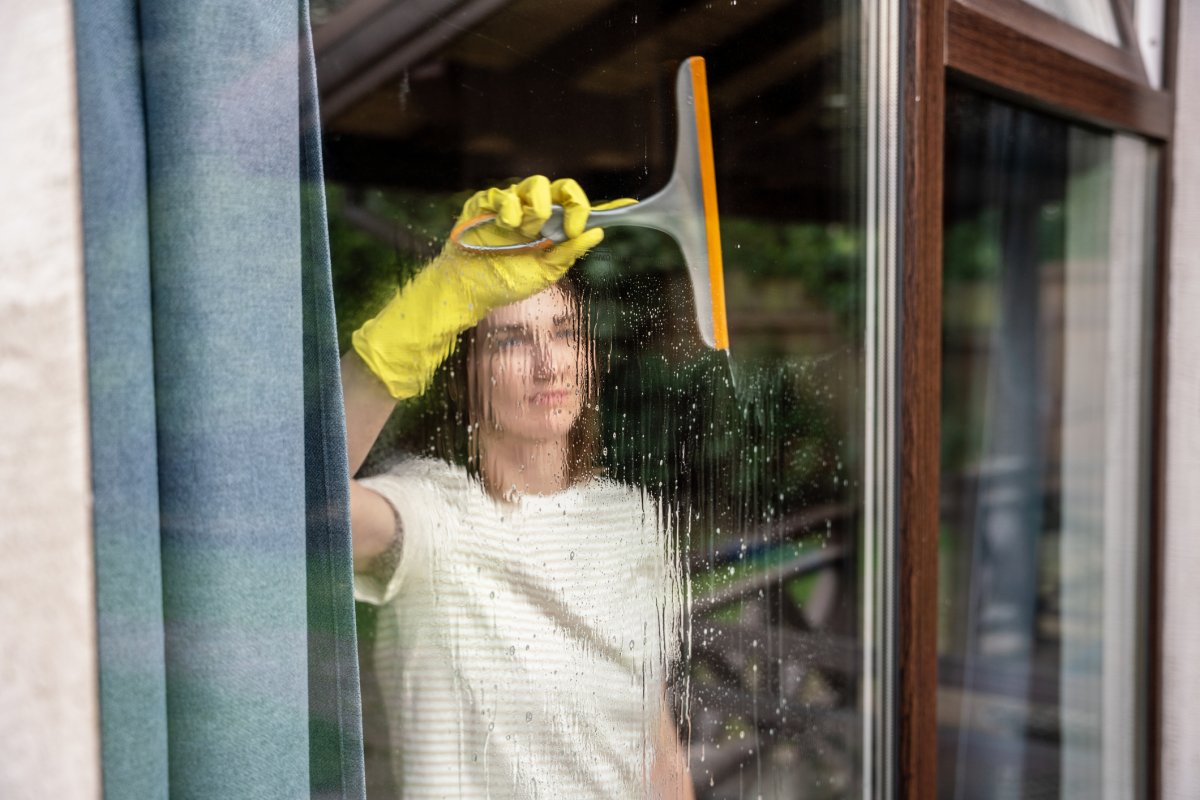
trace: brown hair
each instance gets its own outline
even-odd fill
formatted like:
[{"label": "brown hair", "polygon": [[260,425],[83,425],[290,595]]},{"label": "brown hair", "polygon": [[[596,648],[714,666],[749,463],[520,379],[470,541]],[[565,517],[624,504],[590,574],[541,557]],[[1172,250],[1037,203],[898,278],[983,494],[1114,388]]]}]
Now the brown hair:
[{"label": "brown hair", "polygon": [[[476,391],[472,397],[470,373],[479,350],[478,328],[471,328],[460,335],[453,353],[440,367],[422,401],[421,418],[405,437],[405,449],[423,451],[448,462],[465,467],[472,477],[479,478],[480,459],[478,429],[484,399]],[[568,483],[572,485],[585,481],[599,473],[600,417],[598,404],[599,384],[588,303],[584,290],[569,276],[556,284],[576,311],[580,334],[580,358],[585,361],[580,370],[583,392],[581,411],[568,433]]]}]

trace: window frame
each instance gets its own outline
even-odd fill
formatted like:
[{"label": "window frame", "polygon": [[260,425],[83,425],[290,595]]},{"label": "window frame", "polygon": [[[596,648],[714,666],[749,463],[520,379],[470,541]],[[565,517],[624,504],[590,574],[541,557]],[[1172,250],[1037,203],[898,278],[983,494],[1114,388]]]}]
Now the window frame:
[{"label": "window frame", "polygon": [[1151,800],[1161,798],[1162,638],[1162,558],[1165,515],[1166,295],[1168,276],[1178,0],[1164,0],[1163,88],[1151,87],[1138,52],[1133,0],[1113,0],[1122,46],[1112,46],[1020,0],[904,0],[903,176],[902,180],[903,233],[900,312],[899,479],[897,603],[897,797],[912,800],[937,797],[937,651],[940,458],[943,192],[945,93],[947,83],[961,84],[1020,105],[1100,128],[1140,135],[1161,146],[1162,160],[1156,192],[1155,312],[1151,356],[1152,386],[1147,595],[1146,762],[1143,792]]}]

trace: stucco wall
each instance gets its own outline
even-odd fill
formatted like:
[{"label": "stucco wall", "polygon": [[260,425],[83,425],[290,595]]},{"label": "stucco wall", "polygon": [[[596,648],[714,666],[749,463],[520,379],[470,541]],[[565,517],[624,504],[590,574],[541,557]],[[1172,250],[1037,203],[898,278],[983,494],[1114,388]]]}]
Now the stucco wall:
[{"label": "stucco wall", "polygon": [[88,454],[82,268],[71,2],[67,0],[3,0],[4,25],[0,26],[0,176],[0,402],[0,754],[0,798],[73,800],[99,797],[100,780]]},{"label": "stucco wall", "polygon": [[1175,140],[1175,163],[1169,298],[1166,516],[1163,717],[1163,797],[1169,800],[1194,800],[1200,796],[1200,590],[1196,587],[1200,569],[1200,46],[1200,2],[1181,0],[1180,7]]}]

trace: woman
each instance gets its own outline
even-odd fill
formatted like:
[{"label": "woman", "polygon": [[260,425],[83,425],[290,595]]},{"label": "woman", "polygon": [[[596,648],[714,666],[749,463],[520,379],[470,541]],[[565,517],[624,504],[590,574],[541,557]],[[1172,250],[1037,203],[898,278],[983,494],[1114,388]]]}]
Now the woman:
[{"label": "woman", "polygon": [[458,347],[473,467],[410,458],[385,474],[350,484],[357,597],[381,606],[376,656],[394,750],[393,767],[404,797],[692,797],[690,781],[665,701],[666,674],[678,631],[678,596],[653,507],[635,490],[597,476],[594,463],[594,382],[578,304],[561,279],[574,261],[602,240],[602,230],[584,230],[591,205],[577,183],[534,177],[506,189],[481,191],[465,205],[460,224],[491,214],[494,222],[465,234],[475,244],[513,244],[535,240],[554,203],[563,207],[566,242],[548,249],[495,256],[469,255],[452,243],[403,288],[379,315],[354,334],[354,348],[343,360],[350,470],[356,472],[398,400],[422,394],[445,359]]}]

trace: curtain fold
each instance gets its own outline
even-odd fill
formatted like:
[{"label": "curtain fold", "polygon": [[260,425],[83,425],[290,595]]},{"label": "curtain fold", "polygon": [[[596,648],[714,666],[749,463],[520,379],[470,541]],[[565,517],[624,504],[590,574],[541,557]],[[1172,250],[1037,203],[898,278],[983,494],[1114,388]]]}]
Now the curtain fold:
[{"label": "curtain fold", "polygon": [[158,487],[157,439],[145,135],[137,6],[130,0],[98,0],[78,5],[75,15],[80,134],[90,407],[103,777],[106,797],[162,798],[167,796],[168,754]]},{"label": "curtain fold", "polygon": [[[1036,683],[1039,552],[1049,523],[1045,498],[1051,455],[1050,427],[1045,400],[1053,371],[1044,319],[1046,302],[1042,211],[1060,189],[1064,141],[1062,125],[996,102],[974,106],[980,115],[978,148],[986,168],[957,163],[953,172],[975,180],[981,173],[991,179],[978,193],[989,219],[986,236],[997,247],[999,271],[989,281],[987,340],[973,366],[969,424],[978,441],[979,456],[975,474],[968,478],[959,524],[968,544],[967,601],[963,646],[963,697],[958,709],[952,797],[995,800],[1036,796],[1044,789],[1025,765],[1035,757],[1027,733]],[[1009,703],[1002,716],[994,711],[999,685]],[[980,769],[987,770],[987,780],[978,778]]]},{"label": "curtain fold", "polygon": [[307,3],[301,3],[300,79],[302,218],[304,336],[306,499],[308,511],[308,573],[310,748],[311,781],[314,797],[365,798],[361,703],[353,591],[353,567],[349,517],[348,470],[338,346],[324,188],[316,71]]},{"label": "curtain fold", "polygon": [[343,428],[321,179],[307,6],[204,0],[176,5],[95,0],[76,9],[93,428],[102,716],[106,797],[363,797]]}]

